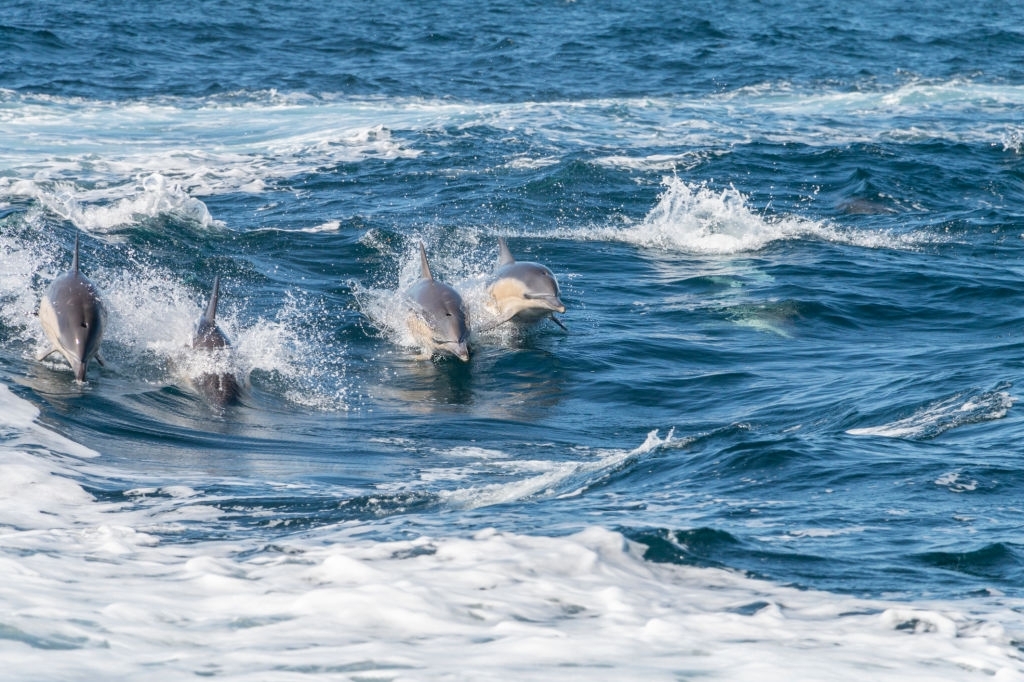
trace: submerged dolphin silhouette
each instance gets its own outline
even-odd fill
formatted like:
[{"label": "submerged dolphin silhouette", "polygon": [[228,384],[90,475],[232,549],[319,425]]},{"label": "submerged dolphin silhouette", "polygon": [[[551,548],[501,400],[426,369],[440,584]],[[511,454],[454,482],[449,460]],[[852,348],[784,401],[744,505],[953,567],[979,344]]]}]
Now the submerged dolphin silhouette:
[{"label": "submerged dolphin silhouette", "polygon": [[499,255],[497,267],[488,283],[488,291],[499,314],[498,324],[511,320],[517,322],[531,324],[548,317],[565,330],[564,324],[554,316],[554,312],[563,313],[567,309],[559,297],[559,288],[553,273],[546,267],[538,263],[516,261],[509,249],[504,238],[498,237]]},{"label": "submerged dolphin silhouette", "polygon": [[[192,349],[215,351],[230,347],[230,343],[216,323],[216,312],[219,296],[219,276],[216,275],[206,310],[198,321],[192,341]],[[237,401],[242,391],[236,377],[230,372],[204,372],[194,379],[193,383],[202,395],[212,402],[222,405]]]},{"label": "submerged dolphin silhouette", "polygon": [[75,374],[75,381],[85,382],[89,360],[95,357],[100,364],[104,364],[99,352],[106,316],[106,312],[95,285],[79,272],[79,241],[77,233],[71,270],[53,280],[41,300],[38,315],[43,331],[50,344],[36,358],[41,361],[57,351],[66,358]]},{"label": "submerged dolphin silhouette", "polygon": [[421,346],[432,354],[450,354],[465,362],[470,359],[469,336],[466,311],[460,295],[451,287],[434,279],[428,265],[424,246],[420,242],[421,276],[406,292],[413,305],[413,313],[409,318],[408,324],[411,332]]}]

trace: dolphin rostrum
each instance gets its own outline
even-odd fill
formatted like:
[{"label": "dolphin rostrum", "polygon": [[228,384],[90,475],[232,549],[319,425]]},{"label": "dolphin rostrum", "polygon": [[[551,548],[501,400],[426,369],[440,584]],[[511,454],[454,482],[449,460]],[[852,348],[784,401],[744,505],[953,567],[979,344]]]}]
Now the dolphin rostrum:
[{"label": "dolphin rostrum", "polygon": [[66,358],[74,372],[76,381],[85,382],[89,360],[95,357],[100,364],[104,364],[99,352],[106,316],[105,309],[94,284],[79,272],[79,242],[77,234],[71,269],[51,282],[40,303],[38,314],[41,325],[50,345],[37,356],[37,360],[41,360],[58,351]]},{"label": "dolphin rostrum", "polygon": [[548,317],[565,330],[563,323],[553,313],[564,313],[566,309],[559,297],[559,288],[553,273],[545,266],[538,263],[516,261],[509,249],[504,238],[498,237],[499,256],[496,270],[489,281],[488,290],[499,315],[499,324],[510,320],[522,323],[535,323]]},{"label": "dolphin rostrum", "polygon": [[466,311],[461,296],[453,288],[433,279],[428,265],[424,245],[420,242],[421,276],[406,292],[413,305],[413,313],[409,319],[410,331],[424,350],[434,354],[450,354],[465,362],[470,359],[469,334]]},{"label": "dolphin rostrum", "polygon": [[[219,296],[219,276],[216,275],[206,310],[200,318],[195,330],[192,341],[192,349],[211,351],[219,351],[230,347],[230,343],[216,323],[216,313]],[[193,382],[198,389],[209,401],[222,405],[237,401],[241,392],[240,386],[234,374],[230,372],[203,372]]]}]

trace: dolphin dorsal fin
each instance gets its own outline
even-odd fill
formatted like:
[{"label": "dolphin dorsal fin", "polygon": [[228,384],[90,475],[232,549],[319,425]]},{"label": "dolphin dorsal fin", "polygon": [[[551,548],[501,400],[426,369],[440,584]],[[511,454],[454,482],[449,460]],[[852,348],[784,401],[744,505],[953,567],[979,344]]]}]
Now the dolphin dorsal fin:
[{"label": "dolphin dorsal fin", "polygon": [[73,260],[71,269],[75,274],[79,274],[79,236],[76,232],[75,244],[74,249]]},{"label": "dolphin dorsal fin", "polygon": [[215,324],[216,311],[219,297],[219,275],[215,276],[215,277],[208,305],[204,314],[204,319],[207,324]]},{"label": "dolphin dorsal fin", "polygon": [[510,264],[515,263],[515,259],[508,247],[504,237],[498,237],[499,249],[498,267]]},{"label": "dolphin dorsal fin", "polygon": [[419,245],[420,247],[421,269],[421,276],[426,279],[433,279],[428,264],[424,246],[421,241]]}]

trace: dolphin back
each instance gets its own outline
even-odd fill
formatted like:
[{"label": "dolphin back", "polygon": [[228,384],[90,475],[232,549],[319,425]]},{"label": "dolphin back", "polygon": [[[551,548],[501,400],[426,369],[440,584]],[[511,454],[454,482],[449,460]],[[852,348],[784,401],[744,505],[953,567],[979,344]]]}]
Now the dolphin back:
[{"label": "dolphin back", "polygon": [[208,304],[197,325],[193,340],[193,348],[217,349],[231,345],[216,323],[216,315],[219,296],[219,276],[215,277]]},{"label": "dolphin back", "polygon": [[420,241],[419,247],[421,267],[421,276],[423,279],[432,280],[433,278],[429,268],[424,245]]},{"label": "dolphin back", "polygon": [[497,265],[499,268],[509,264],[515,263],[515,259],[507,245],[506,240],[502,237],[498,237],[499,251],[499,255]]}]

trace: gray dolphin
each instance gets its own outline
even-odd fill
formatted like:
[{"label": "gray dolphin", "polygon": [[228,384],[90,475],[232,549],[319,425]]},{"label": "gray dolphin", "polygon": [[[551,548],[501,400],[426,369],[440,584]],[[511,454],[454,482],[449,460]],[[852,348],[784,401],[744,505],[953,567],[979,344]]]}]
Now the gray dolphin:
[{"label": "gray dolphin", "polygon": [[76,381],[85,382],[89,360],[95,357],[100,364],[104,364],[99,352],[106,318],[106,312],[95,285],[79,272],[79,240],[76,233],[76,238],[72,265],[70,270],[52,281],[41,300],[38,315],[41,325],[50,345],[36,357],[40,361],[58,351],[66,358],[74,372]]},{"label": "gray dolphin", "polygon": [[452,355],[465,362],[470,359],[470,350],[468,341],[469,333],[466,311],[460,295],[453,288],[434,279],[429,269],[424,246],[420,242],[421,276],[408,290],[407,294],[413,305],[414,310],[409,319],[409,328],[418,343],[432,354],[447,354]]},{"label": "gray dolphin", "polygon": [[566,309],[559,297],[559,288],[553,273],[545,266],[538,263],[516,261],[509,249],[504,238],[498,237],[499,257],[496,269],[489,281],[488,290],[499,315],[499,324],[510,320],[522,323],[535,323],[548,317],[565,330],[563,323],[553,313],[564,313]]},{"label": "gray dolphin", "polygon": [[[199,320],[192,341],[192,349],[216,351],[230,347],[230,343],[216,323],[216,313],[219,296],[219,276],[216,275],[207,308]],[[193,382],[202,395],[212,402],[221,405],[236,402],[240,397],[241,389],[235,375],[229,372],[207,372],[199,375]]]}]

